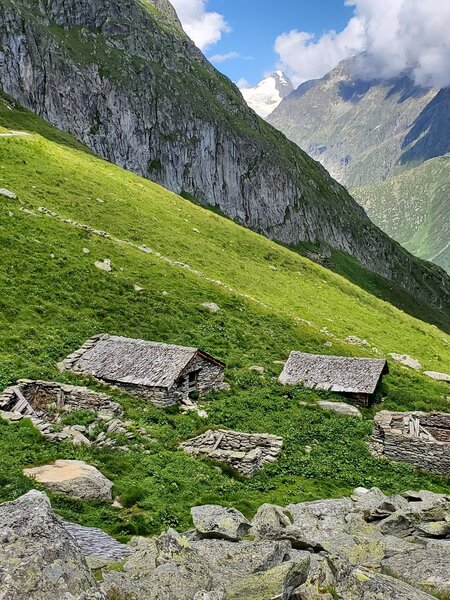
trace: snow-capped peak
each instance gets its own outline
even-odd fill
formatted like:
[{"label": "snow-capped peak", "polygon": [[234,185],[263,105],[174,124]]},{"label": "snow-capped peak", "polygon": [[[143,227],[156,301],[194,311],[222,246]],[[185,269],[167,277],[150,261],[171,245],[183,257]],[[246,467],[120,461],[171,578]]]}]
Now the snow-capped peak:
[{"label": "snow-capped peak", "polygon": [[240,89],[248,105],[264,119],[279,105],[283,98],[290,94],[294,89],[292,83],[282,70],[277,70],[271,75],[265,78],[254,87],[244,87]]}]

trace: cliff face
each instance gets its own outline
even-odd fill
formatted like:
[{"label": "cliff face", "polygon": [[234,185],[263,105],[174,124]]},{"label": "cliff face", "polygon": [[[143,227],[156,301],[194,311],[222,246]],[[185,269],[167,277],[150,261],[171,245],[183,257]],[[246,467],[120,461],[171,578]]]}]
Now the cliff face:
[{"label": "cliff face", "polygon": [[341,186],[334,181],[324,169],[249,109],[237,88],[211,66],[184,33],[170,4],[165,0],[3,0],[0,9],[0,78],[3,89],[21,103],[61,129],[70,132],[99,155],[201,203],[214,206],[233,219],[273,239],[289,244],[305,241],[324,242],[357,258],[364,266],[393,281],[423,301],[439,307],[449,304],[450,284],[448,277],[439,269],[415,259],[373,225],[364,212]]}]

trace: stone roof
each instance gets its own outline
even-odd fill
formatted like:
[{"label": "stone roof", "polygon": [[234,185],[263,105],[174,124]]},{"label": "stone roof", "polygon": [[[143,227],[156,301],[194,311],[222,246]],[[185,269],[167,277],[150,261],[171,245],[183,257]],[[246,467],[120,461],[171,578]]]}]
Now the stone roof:
[{"label": "stone roof", "polygon": [[224,367],[225,365],[211,356],[197,348],[172,345],[105,334],[100,334],[90,339],[77,351],[70,355],[60,364],[60,368],[89,375],[105,381],[152,387],[170,388],[181,375],[194,357],[200,356],[206,360]]},{"label": "stone roof", "polygon": [[290,355],[279,378],[280,383],[287,384],[303,384],[305,387],[344,393],[350,393],[373,394],[382,375],[388,372],[387,360],[383,359],[361,358],[323,355],[317,355],[293,351]]}]

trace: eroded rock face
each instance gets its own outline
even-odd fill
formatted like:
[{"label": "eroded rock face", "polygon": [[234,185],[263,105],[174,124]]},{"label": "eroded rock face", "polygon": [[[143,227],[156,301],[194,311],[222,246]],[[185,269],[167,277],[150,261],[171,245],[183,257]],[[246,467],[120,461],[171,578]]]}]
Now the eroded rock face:
[{"label": "eroded rock face", "polygon": [[59,600],[67,598],[81,600],[106,600],[106,596],[99,590],[82,554],[75,541],[67,532],[60,521],[53,512],[47,497],[39,491],[32,491],[17,500],[0,505],[0,599],[5,600]]}]

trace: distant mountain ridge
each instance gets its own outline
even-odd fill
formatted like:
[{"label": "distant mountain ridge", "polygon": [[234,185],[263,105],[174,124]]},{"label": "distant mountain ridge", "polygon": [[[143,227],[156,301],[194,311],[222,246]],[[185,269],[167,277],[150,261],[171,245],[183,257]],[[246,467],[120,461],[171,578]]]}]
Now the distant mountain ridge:
[{"label": "distant mountain ridge", "polygon": [[294,88],[291,81],[283,71],[278,70],[261,81],[254,87],[240,87],[240,90],[250,108],[252,108],[257,114],[263,118],[268,117],[284,98],[294,91]]},{"label": "distant mountain ridge", "polygon": [[355,76],[357,58],[344,61],[321,79],[306,82],[281,102],[267,120],[275,126],[327,168],[331,175],[348,188],[366,210],[375,223],[411,251],[448,269],[450,264],[450,226],[447,219],[442,227],[440,221],[443,214],[450,214],[450,196],[445,182],[450,175],[449,160],[430,162],[450,152],[450,89],[426,89],[418,87],[408,75],[388,80],[365,81]]}]

